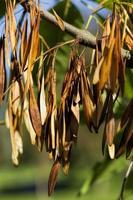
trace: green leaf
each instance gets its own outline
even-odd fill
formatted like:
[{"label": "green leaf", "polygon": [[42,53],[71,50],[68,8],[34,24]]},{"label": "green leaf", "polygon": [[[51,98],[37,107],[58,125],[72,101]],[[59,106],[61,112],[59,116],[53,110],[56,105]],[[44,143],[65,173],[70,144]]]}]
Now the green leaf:
[{"label": "green leaf", "polygon": [[125,88],[125,96],[129,98],[129,99],[132,98],[133,98],[133,70],[131,69],[126,69],[126,73]]}]

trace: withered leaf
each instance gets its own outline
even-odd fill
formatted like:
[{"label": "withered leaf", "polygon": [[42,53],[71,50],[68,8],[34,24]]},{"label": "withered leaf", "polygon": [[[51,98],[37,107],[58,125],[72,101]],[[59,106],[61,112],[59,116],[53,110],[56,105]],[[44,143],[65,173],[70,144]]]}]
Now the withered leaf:
[{"label": "withered leaf", "polygon": [[18,108],[20,103],[20,90],[19,83],[16,81],[15,81],[12,86],[11,90],[12,100],[12,106],[13,114],[16,115],[17,113]]},{"label": "withered leaf", "polygon": [[112,145],[108,145],[108,150],[110,158],[113,159],[115,158],[115,145],[113,143]]},{"label": "withered leaf", "polygon": [[11,47],[13,52],[15,51],[16,45],[16,29],[17,31],[16,24],[16,20],[14,14],[13,6],[11,1],[8,1],[7,6],[7,12],[9,23],[9,28],[8,26],[9,30],[10,36]]},{"label": "withered leaf", "polygon": [[77,141],[77,137],[79,125],[79,117],[80,113],[79,108],[79,104],[73,105],[73,102],[71,106],[70,119],[70,130],[74,141],[76,142]]},{"label": "withered leaf", "polygon": [[40,98],[40,112],[42,125],[44,125],[46,119],[47,113],[46,101],[45,97],[44,84],[44,76],[43,76],[41,85]]},{"label": "withered leaf", "polygon": [[64,162],[63,165],[63,171],[65,175],[68,175],[69,171],[70,163],[70,161],[66,161],[68,162]]},{"label": "withered leaf", "polygon": [[82,74],[81,79],[81,83],[82,99],[83,109],[85,120],[89,129],[91,130],[92,123],[93,119],[93,115],[94,109],[92,100],[90,95],[88,81],[87,83],[87,79],[84,73],[84,77]]},{"label": "withered leaf", "polygon": [[18,159],[19,151],[20,150],[21,153],[20,147],[18,148],[15,137],[15,133],[16,131],[14,126],[14,122],[12,109],[11,98],[11,92],[9,92],[9,96],[8,111],[9,120],[10,136],[11,140],[12,152],[12,162],[16,165],[20,164],[19,163]]},{"label": "withered leaf", "polygon": [[109,117],[110,113],[108,113],[108,117],[106,118],[108,118],[106,122],[106,129],[105,127],[106,137],[107,143],[110,147],[112,145],[114,137],[115,131],[115,123],[114,116],[110,116]]},{"label": "withered leaf", "polygon": [[106,55],[105,55],[103,63],[101,67],[100,74],[99,85],[99,89],[102,90],[109,77],[110,70],[111,68],[112,61],[112,57],[114,46],[115,40],[114,38],[109,49],[107,49]]},{"label": "withered leaf", "polygon": [[95,70],[93,77],[93,83],[94,85],[98,83],[99,81],[100,74],[100,70],[105,58],[103,57],[102,57]]},{"label": "withered leaf", "polygon": [[56,160],[53,165],[51,169],[50,176],[49,174],[48,187],[48,195],[51,196],[51,195],[54,191],[57,180],[58,175],[61,165],[60,161],[58,160]]},{"label": "withered leaf", "polygon": [[108,16],[106,20],[106,25],[105,23],[104,30],[102,35],[101,48],[103,54],[104,50],[108,43],[110,32],[111,27],[110,26],[110,16]]},{"label": "withered leaf", "polygon": [[51,146],[52,144],[52,149],[55,149],[56,148],[55,144],[56,146],[55,140],[56,142],[56,131],[55,122],[56,110],[54,109],[51,114],[51,144],[52,142]]},{"label": "withered leaf", "polygon": [[29,108],[30,116],[32,124],[33,127],[35,131],[37,136],[41,136],[42,127],[41,123],[41,119],[39,110],[35,96],[34,91],[32,86],[30,84],[29,97]]},{"label": "withered leaf", "polygon": [[63,20],[62,20],[60,16],[59,18],[59,16],[53,8],[53,12],[57,21],[57,23],[63,32],[64,30],[65,32],[65,26]]},{"label": "withered leaf", "polygon": [[26,63],[27,56],[26,55],[28,45],[27,42],[27,31],[28,21],[26,20],[23,26],[22,30],[22,34],[21,43],[20,52],[21,58],[20,58],[22,67],[23,69]]},{"label": "withered leaf", "polygon": [[29,112],[29,108],[27,99],[25,99],[24,103],[24,107],[23,116],[26,127],[30,135],[31,140],[31,144],[33,144],[33,146],[36,142],[36,134],[32,124]]},{"label": "withered leaf", "polygon": [[116,23],[116,31],[115,38],[116,38],[115,40],[114,49],[112,57],[112,63],[110,73],[110,85],[112,92],[115,92],[115,89],[117,88],[118,80],[119,66],[120,62],[119,64],[120,60],[121,48],[119,42],[120,44],[119,40],[120,42],[120,28],[119,23]]},{"label": "withered leaf", "polygon": [[126,32],[125,38],[125,42],[126,44],[130,50],[133,50],[133,36],[131,36],[127,33]]},{"label": "withered leaf", "polygon": [[4,91],[5,91],[6,79],[6,72],[5,65],[4,50],[4,38],[1,38],[0,41],[0,105],[2,103]]}]

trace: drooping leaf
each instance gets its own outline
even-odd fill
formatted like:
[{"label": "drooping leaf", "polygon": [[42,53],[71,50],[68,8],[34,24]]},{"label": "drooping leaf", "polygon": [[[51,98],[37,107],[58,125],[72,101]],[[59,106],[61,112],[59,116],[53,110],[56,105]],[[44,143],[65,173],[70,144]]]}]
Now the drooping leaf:
[{"label": "drooping leaf", "polygon": [[37,136],[41,136],[42,127],[41,123],[41,119],[39,110],[35,96],[34,91],[32,86],[30,84],[29,97],[29,108],[30,116],[32,124],[33,127],[35,131]]},{"label": "drooping leaf", "polygon": [[48,195],[51,196],[51,195],[54,191],[57,180],[58,175],[61,165],[60,161],[58,160],[56,160],[53,165],[49,176],[48,185]]},{"label": "drooping leaf", "polygon": [[1,38],[0,41],[0,105],[2,103],[4,91],[5,91],[6,79],[6,72],[5,65],[4,50],[4,38]]},{"label": "drooping leaf", "polygon": [[65,29],[64,23],[63,20],[61,18],[60,16],[59,18],[59,16],[53,8],[53,12],[57,21],[57,23],[63,32]]}]

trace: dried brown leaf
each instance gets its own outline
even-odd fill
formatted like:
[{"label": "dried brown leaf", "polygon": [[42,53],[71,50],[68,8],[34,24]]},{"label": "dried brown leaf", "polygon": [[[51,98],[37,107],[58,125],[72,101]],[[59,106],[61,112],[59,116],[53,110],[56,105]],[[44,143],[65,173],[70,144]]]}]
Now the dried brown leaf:
[{"label": "dried brown leaf", "polygon": [[72,136],[72,140],[76,142],[77,142],[77,137],[79,125],[79,117],[80,113],[79,108],[79,104],[73,105],[73,102],[71,106],[70,121],[70,131]]},{"label": "dried brown leaf", "polygon": [[132,37],[127,33],[126,32],[125,38],[125,42],[129,49],[129,50],[133,50],[133,37]]},{"label": "dried brown leaf", "polygon": [[16,115],[17,113],[18,108],[20,103],[20,90],[19,83],[16,81],[15,81],[12,86],[11,88],[12,102],[12,106],[13,114]]},{"label": "dried brown leaf", "polygon": [[30,135],[31,141],[31,142],[34,146],[36,142],[36,134],[32,124],[29,112],[29,108],[27,99],[25,99],[24,103],[24,107],[23,116],[26,127]]},{"label": "dried brown leaf", "polygon": [[13,6],[11,1],[8,1],[7,8],[7,12],[9,23],[9,28],[8,26],[9,29],[10,39],[12,51],[14,52],[16,48],[16,31],[17,29],[16,24],[16,20],[14,14]]},{"label": "dried brown leaf", "polygon": [[41,119],[39,110],[35,96],[34,91],[31,85],[30,84],[29,97],[29,108],[30,116],[32,124],[33,127],[35,131],[37,136],[41,136],[42,127],[41,123]]},{"label": "dried brown leaf", "polygon": [[58,15],[54,9],[53,8],[53,12],[55,17],[57,21],[58,26],[60,27],[62,31],[65,31],[65,26],[63,21],[59,15]]},{"label": "dried brown leaf", "polygon": [[101,47],[102,53],[103,53],[106,46],[107,46],[110,33],[110,28],[111,30],[110,23],[110,18],[108,15],[106,22],[105,27],[104,25],[104,30],[102,36]]},{"label": "dried brown leaf", "polygon": [[5,91],[6,77],[5,63],[4,52],[4,38],[2,39],[1,37],[0,42],[0,105],[2,103],[4,91]]},{"label": "dried brown leaf", "polygon": [[100,72],[99,89],[102,90],[109,77],[110,70],[111,68],[112,61],[112,57],[114,46],[115,40],[114,38],[109,49],[107,49],[107,52],[104,58],[103,64],[102,64]]},{"label": "dried brown leaf", "polygon": [[54,191],[57,180],[58,175],[61,165],[60,161],[58,160],[56,160],[53,165],[49,176],[48,185],[48,195],[51,196],[51,195]]}]

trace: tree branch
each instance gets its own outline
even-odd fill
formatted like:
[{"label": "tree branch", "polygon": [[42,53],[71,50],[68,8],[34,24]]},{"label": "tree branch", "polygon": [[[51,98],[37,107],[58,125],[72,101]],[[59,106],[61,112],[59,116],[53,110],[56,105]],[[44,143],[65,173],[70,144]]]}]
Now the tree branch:
[{"label": "tree branch", "polygon": [[[86,30],[80,29],[64,21],[64,23],[65,31],[71,35],[72,36],[79,40],[79,43],[83,45],[87,46],[94,49],[96,48],[96,40],[97,40],[95,36],[88,31]],[[124,49],[122,49],[122,56],[127,60],[126,67],[131,68],[133,68],[133,51],[129,51]],[[45,19],[51,23],[59,27],[59,26],[55,17],[55,16],[48,11],[44,10],[46,11],[41,11],[41,15],[42,19]],[[25,0],[21,2],[21,5],[27,10],[29,10],[29,7]],[[100,41],[98,41],[99,43],[100,45]]]}]

